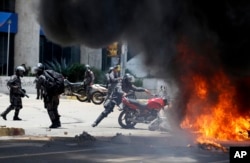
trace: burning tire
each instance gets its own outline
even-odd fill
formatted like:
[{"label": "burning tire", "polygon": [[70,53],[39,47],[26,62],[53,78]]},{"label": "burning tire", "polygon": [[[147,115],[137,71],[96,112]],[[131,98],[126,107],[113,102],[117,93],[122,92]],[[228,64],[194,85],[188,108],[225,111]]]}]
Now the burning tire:
[{"label": "burning tire", "polygon": [[77,94],[80,94],[80,96],[76,96],[77,100],[81,101],[79,102],[83,102],[87,101],[87,95],[85,90],[83,89],[79,89],[77,92]]},{"label": "burning tire", "polygon": [[127,129],[134,128],[134,127],[136,124],[137,123],[131,120],[136,116],[134,114],[136,113],[133,111],[129,111],[125,110],[121,112],[118,118],[118,122],[121,127]]},{"label": "burning tire", "polygon": [[91,99],[94,104],[98,105],[102,104],[105,99],[105,94],[99,91],[97,91],[93,93]]}]

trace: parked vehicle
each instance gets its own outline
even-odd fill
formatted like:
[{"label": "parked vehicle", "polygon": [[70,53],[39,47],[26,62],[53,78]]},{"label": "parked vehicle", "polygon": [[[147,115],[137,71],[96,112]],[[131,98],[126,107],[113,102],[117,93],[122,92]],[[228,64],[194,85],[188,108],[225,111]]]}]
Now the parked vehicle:
[{"label": "parked vehicle", "polygon": [[91,95],[91,99],[93,103],[98,105],[102,104],[106,97],[108,92],[108,90],[105,85],[97,84],[93,84],[92,86]]},{"label": "parked vehicle", "polygon": [[[69,79],[64,79],[64,84],[65,88],[64,89],[64,95],[71,96],[76,96],[77,100],[81,101],[79,102],[83,102],[87,101],[87,95],[86,90],[84,86],[84,82],[79,82],[73,83],[68,80]],[[93,84],[91,87],[91,101],[95,104],[100,104],[104,101],[107,94],[107,89],[104,85],[98,84]]]},{"label": "parked vehicle", "polygon": [[64,91],[64,95],[71,96],[76,96],[77,100],[82,101],[80,102],[84,102],[87,101],[86,90],[84,88],[84,82],[79,82],[73,83],[68,80],[69,79],[64,79],[64,87],[65,85]]},{"label": "parked vehicle", "polygon": [[126,129],[130,128],[134,128],[134,126],[138,123],[144,123],[148,124],[157,118],[158,118],[158,114],[160,110],[164,108],[168,103],[167,99],[166,99],[162,97],[155,96],[149,99],[148,99],[146,103],[144,103],[134,99],[130,99],[125,97],[124,96],[122,100],[123,106],[123,110],[120,114],[118,118],[118,122],[121,127]]}]

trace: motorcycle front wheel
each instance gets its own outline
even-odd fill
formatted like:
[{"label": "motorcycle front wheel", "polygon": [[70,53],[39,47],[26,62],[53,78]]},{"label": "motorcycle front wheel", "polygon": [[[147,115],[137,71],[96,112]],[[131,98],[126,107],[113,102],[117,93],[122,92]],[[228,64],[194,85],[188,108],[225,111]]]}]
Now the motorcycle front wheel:
[{"label": "motorcycle front wheel", "polygon": [[84,89],[80,89],[76,92],[79,94],[80,94],[80,96],[76,96],[77,100],[81,101],[79,102],[83,102],[87,101],[87,95],[85,90]]},{"label": "motorcycle front wheel", "polygon": [[121,127],[127,129],[134,128],[134,127],[136,124],[137,123],[130,120],[135,116],[134,114],[136,113],[133,111],[123,110],[120,114],[118,118],[118,122]]},{"label": "motorcycle front wheel", "polygon": [[94,104],[98,105],[102,104],[105,99],[105,94],[99,91],[95,91],[97,92],[93,92],[91,99]]}]

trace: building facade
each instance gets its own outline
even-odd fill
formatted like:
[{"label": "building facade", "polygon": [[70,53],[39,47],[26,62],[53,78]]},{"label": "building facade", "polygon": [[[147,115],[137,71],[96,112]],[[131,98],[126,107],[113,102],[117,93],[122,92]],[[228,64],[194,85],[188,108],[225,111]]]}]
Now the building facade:
[{"label": "building facade", "polygon": [[106,70],[109,65],[110,67],[110,58],[105,57],[105,50],[101,49],[93,49],[80,45],[68,47],[62,47],[59,45],[55,44],[46,38],[37,22],[32,6],[32,1],[28,0],[0,0],[0,75],[12,75],[14,72],[16,66],[24,64],[27,68],[32,67],[38,62],[45,63],[55,61],[61,62],[62,59],[66,61],[67,64],[79,63],[84,64],[88,64],[98,69]]}]

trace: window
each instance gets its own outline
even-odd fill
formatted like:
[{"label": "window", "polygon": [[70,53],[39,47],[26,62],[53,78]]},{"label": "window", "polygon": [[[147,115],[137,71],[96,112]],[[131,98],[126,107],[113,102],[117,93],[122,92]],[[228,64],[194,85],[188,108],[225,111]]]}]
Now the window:
[{"label": "window", "polygon": [[62,59],[64,59],[66,60],[66,64],[80,63],[80,47],[76,46],[70,47],[64,47],[64,48],[58,45],[53,43],[50,41],[44,36],[40,36],[40,53],[39,60],[41,63],[45,63],[54,61],[58,61],[60,63]]},{"label": "window", "polygon": [[0,11],[13,12],[15,12],[15,0],[0,0]]}]

